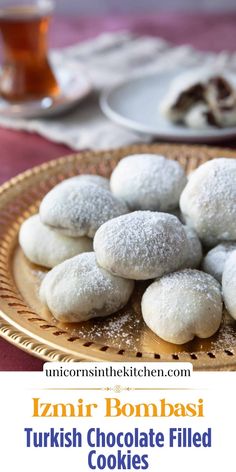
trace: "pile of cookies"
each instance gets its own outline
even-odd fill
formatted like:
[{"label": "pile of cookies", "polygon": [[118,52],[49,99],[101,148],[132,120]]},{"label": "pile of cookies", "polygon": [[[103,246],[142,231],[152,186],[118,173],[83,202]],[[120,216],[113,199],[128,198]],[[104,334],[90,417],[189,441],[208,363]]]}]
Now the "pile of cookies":
[{"label": "pile of cookies", "polygon": [[124,157],[113,170],[110,180],[96,175],[81,175],[68,179],[57,185],[43,198],[38,214],[25,221],[20,229],[19,241],[25,255],[31,262],[51,269],[43,279],[40,289],[40,298],[56,319],[65,322],[78,322],[97,317],[104,317],[115,313],[127,304],[137,280],[150,280],[150,284],[144,293],[141,304],[142,315],[149,328],[164,340],[177,344],[183,344],[198,336],[203,339],[214,334],[221,324],[223,304],[222,296],[231,315],[236,319],[236,159],[220,158],[214,159],[202,165],[187,178],[180,164],[163,156],[152,154],[140,154]]}]

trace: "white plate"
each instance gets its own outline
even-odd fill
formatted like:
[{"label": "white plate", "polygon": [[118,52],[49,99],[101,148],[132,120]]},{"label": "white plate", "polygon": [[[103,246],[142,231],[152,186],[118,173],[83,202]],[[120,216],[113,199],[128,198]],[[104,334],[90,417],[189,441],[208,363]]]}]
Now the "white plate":
[{"label": "white plate", "polygon": [[166,93],[170,83],[176,75],[180,73],[179,69],[174,72],[165,72],[130,80],[111,89],[106,91],[101,95],[100,102],[101,107],[105,115],[115,122],[138,133],[144,134],[150,137],[172,141],[208,143],[211,142],[219,142],[228,139],[236,138],[236,127],[226,128],[222,129],[210,127],[204,130],[197,130],[189,128],[183,125],[176,125],[166,120],[159,112],[159,104]]},{"label": "white plate", "polygon": [[12,104],[0,98],[0,115],[1,115],[7,118],[40,118],[57,115],[65,112],[74,107],[90,93],[92,89],[91,83],[82,66],[75,62],[65,61],[63,62],[53,61],[53,66],[54,72],[59,84],[61,91],[60,95],[54,99],[48,97],[41,100],[32,101],[16,104]]}]

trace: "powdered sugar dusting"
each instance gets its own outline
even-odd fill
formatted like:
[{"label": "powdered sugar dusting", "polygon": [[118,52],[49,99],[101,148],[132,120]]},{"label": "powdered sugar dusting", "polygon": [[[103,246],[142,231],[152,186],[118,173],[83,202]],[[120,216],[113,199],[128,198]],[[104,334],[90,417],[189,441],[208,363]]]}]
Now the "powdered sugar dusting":
[{"label": "powdered sugar dusting", "polygon": [[94,252],[89,252],[74,257],[60,264],[48,273],[44,279],[40,288],[40,297],[42,301],[50,310],[57,319],[72,322],[90,319],[91,317],[106,316],[117,311],[126,304],[133,290],[134,286],[133,281],[114,276],[97,266]]},{"label": "powdered sugar dusting", "polygon": [[32,262],[41,266],[51,268],[67,259],[84,252],[91,251],[92,249],[92,239],[85,237],[71,238],[59,233],[48,226],[43,224],[40,219],[39,214],[36,214],[25,220],[21,226],[19,233],[19,243],[26,257]]},{"label": "powdered sugar dusting", "polygon": [[140,154],[124,157],[118,164],[111,176],[111,189],[114,195],[126,202],[130,209],[135,210],[150,210],[167,211],[177,207],[180,195],[187,181],[183,169],[178,162],[167,159],[163,156],[151,154]]},{"label": "powdered sugar dusting", "polygon": [[111,192],[100,186],[94,183],[81,181],[77,179],[71,178],[54,187],[44,198],[40,207],[40,215],[43,223],[53,227],[70,236],[81,236],[86,235],[92,238],[96,231],[103,223],[112,218],[128,212],[128,208],[125,204],[114,197]]},{"label": "powdered sugar dusting", "polygon": [[168,214],[146,211],[137,211],[114,219],[109,221],[99,228],[94,239],[94,248],[99,265],[100,265],[113,273],[127,278],[143,280],[157,277],[180,267],[185,261],[188,249],[188,244],[186,234],[182,225],[176,217]]},{"label": "powdered sugar dusting", "polygon": [[202,267],[204,271],[210,274],[214,277],[220,282],[221,282],[224,266],[227,258],[236,248],[236,242],[232,243],[223,243],[218,245],[207,253],[203,261]]},{"label": "powdered sugar dusting", "polygon": [[178,290],[179,289],[183,291],[183,294],[187,290],[191,289],[199,294],[203,294],[214,303],[217,303],[218,301],[216,297],[219,297],[221,290],[220,284],[210,275],[198,270],[186,269],[185,270],[179,271],[169,274],[162,278],[158,282],[159,284],[165,286],[166,291],[170,292],[174,289]]},{"label": "powdered sugar dusting", "polygon": [[188,269],[164,276],[150,285],[143,296],[141,306],[144,319],[151,330],[163,339],[169,342],[177,344],[184,344],[190,341],[196,336],[202,338],[206,338],[212,335],[219,329],[222,318],[222,301],[220,285],[215,279],[208,274],[195,270]]},{"label": "powdered sugar dusting", "polygon": [[70,328],[70,332],[72,336],[74,335],[87,341],[91,341],[116,347],[118,349],[137,349],[137,346],[140,341],[140,333],[143,326],[143,321],[140,316],[138,317],[130,310],[125,309],[124,313],[120,313],[109,317],[104,320],[100,319],[78,325],[74,330]]},{"label": "powdered sugar dusting", "polygon": [[193,173],[181,196],[180,205],[182,212],[187,223],[195,229],[200,237],[206,244],[213,245],[221,241],[228,240],[236,240],[236,227],[235,223],[236,215],[236,159],[221,158],[217,158],[202,165]]}]

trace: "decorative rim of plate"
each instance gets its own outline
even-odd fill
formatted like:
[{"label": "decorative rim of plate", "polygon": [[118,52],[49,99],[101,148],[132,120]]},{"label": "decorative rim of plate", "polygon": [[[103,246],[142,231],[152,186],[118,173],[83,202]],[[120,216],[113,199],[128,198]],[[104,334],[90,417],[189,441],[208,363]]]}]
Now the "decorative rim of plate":
[{"label": "decorative rim of plate", "polygon": [[[75,362],[84,360],[89,361],[118,361],[127,362],[131,361],[146,362],[163,361],[167,362],[180,361],[191,362],[196,370],[236,370],[236,352],[232,349],[219,349],[209,352],[155,353],[128,351],[82,339],[73,338],[64,331],[44,320],[27,305],[15,285],[11,268],[11,255],[16,245],[19,226],[25,218],[34,213],[39,203],[38,194],[34,195],[33,206],[27,191],[18,201],[18,206],[10,211],[7,207],[12,198],[17,196],[22,186],[26,191],[28,183],[40,182],[40,189],[42,196],[50,183],[51,188],[57,182],[75,174],[76,169],[91,166],[98,173],[104,174],[114,160],[114,164],[125,155],[141,152],[172,154],[170,157],[186,163],[186,154],[189,158],[186,171],[190,171],[198,165],[214,157],[219,157],[223,154],[227,157],[234,157],[234,151],[223,148],[210,148],[206,146],[171,144],[157,144],[145,145],[134,145],[114,150],[102,151],[86,151],[50,161],[26,171],[11,179],[0,187],[0,225],[1,229],[0,252],[0,335],[20,348],[42,359],[49,361]],[[185,157],[181,158],[181,151],[185,152]],[[20,321],[18,315],[22,315]],[[42,176],[46,179],[46,184]]]}]

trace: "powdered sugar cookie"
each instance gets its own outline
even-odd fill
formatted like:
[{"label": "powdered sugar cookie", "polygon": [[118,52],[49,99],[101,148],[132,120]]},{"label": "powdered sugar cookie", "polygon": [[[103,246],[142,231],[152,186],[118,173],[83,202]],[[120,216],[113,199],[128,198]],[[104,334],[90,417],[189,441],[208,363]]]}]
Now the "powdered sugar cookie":
[{"label": "powdered sugar cookie", "polygon": [[101,226],[95,235],[94,242],[94,248],[97,260],[99,265],[115,275],[131,279],[142,280],[154,278],[182,267],[187,257],[189,248],[185,230],[183,226],[175,216],[166,213],[162,213],[146,211],[137,211],[111,220]]},{"label": "powdered sugar cookie", "polygon": [[122,308],[128,301],[134,287],[134,282],[130,280],[126,280],[112,275],[97,265],[94,252],[90,252],[79,255],[60,264],[53,269],[47,274],[42,283],[40,289],[40,296],[41,300],[49,309],[56,319],[66,322],[77,322],[89,320],[91,318],[108,316]]},{"label": "powdered sugar cookie", "polygon": [[174,122],[178,122],[183,120],[186,114],[190,109],[193,106],[204,101],[205,93],[205,85],[211,74],[210,68],[203,67],[195,68],[184,72],[173,79],[167,92],[160,105],[160,111],[167,119]]},{"label": "powdered sugar cookie", "polygon": [[207,245],[212,246],[222,241],[236,240],[236,159],[222,158],[218,158],[207,162],[198,167],[190,177],[188,182],[180,197],[180,206],[182,213],[187,225],[193,227],[202,241]]},{"label": "powdered sugar cookie", "polygon": [[209,251],[206,255],[203,260],[202,269],[206,272],[210,274],[214,277],[221,283],[224,267],[226,260],[233,251],[236,250],[236,242],[229,242],[227,243],[223,243],[218,245]]},{"label": "powdered sugar cookie", "polygon": [[24,221],[20,229],[19,236],[19,243],[25,255],[31,262],[49,268],[51,268],[64,261],[78,254],[92,250],[92,240],[86,237],[72,238],[63,235],[53,230],[42,223],[38,213]]},{"label": "powdered sugar cookie", "polygon": [[218,329],[220,325],[222,317],[222,302],[220,286],[218,282],[210,275],[196,270],[187,269],[164,276],[150,285],[143,295],[141,307],[144,320],[151,330],[160,337],[166,341],[176,344],[183,344],[190,341],[196,336],[203,338],[207,338],[213,335]]},{"label": "powdered sugar cookie", "polygon": [[112,193],[118,198],[123,200],[131,210],[151,210],[166,211],[177,208],[180,195],[187,181],[184,171],[178,162],[168,159],[163,156],[151,154],[139,154],[125,157],[118,163],[111,176],[110,184]]},{"label": "powdered sugar cookie", "polygon": [[96,231],[103,223],[112,218],[128,212],[128,209],[125,203],[120,201],[112,195],[110,191],[94,183],[81,181],[79,178],[72,178],[64,181],[53,188],[44,198],[40,206],[40,216],[43,223],[57,230],[66,235],[73,237],[77,237],[84,236],[93,237]]}]

